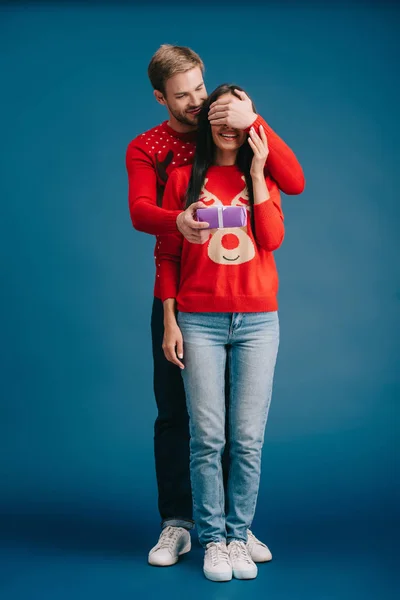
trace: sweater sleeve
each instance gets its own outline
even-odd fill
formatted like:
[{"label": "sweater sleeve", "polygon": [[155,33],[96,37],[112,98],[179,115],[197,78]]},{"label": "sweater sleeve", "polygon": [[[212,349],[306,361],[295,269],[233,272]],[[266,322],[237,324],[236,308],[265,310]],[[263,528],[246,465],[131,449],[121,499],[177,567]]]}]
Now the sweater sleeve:
[{"label": "sweater sleeve", "polygon": [[277,183],[279,188],[285,193],[289,195],[296,195],[303,192],[305,185],[305,180],[303,170],[294,153],[289,147],[275,132],[265,121],[261,116],[257,116],[257,118],[252,125],[258,133],[259,126],[262,125],[266,134],[269,148],[269,153],[266,164],[268,171]]},{"label": "sweater sleeve", "polygon": [[128,195],[130,215],[134,228],[142,232],[154,235],[162,235],[176,231],[176,219],[181,210],[168,211],[164,208],[157,206],[157,178],[154,165],[149,155],[133,141],[129,145],[126,152],[126,165],[128,176]]},{"label": "sweater sleeve", "polygon": [[[163,302],[169,298],[176,298],[179,290],[180,270],[180,266],[183,242],[183,236],[177,229],[175,232],[160,237],[158,254],[161,296]],[[180,180],[180,168],[173,170],[170,176],[167,183],[164,194],[164,205],[167,210],[177,210],[183,206],[186,191]]]},{"label": "sweater sleeve", "polygon": [[281,207],[280,193],[276,183],[267,176],[266,182],[270,196],[270,198],[260,204],[254,205],[255,237],[257,244],[261,247],[270,252],[278,249],[282,242],[284,237],[284,219]]}]

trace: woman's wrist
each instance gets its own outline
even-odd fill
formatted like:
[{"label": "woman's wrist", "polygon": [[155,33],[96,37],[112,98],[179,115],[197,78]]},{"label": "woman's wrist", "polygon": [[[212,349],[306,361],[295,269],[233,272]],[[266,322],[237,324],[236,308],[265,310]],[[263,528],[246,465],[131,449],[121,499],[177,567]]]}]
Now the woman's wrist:
[{"label": "woman's wrist", "polygon": [[174,327],[178,324],[177,323],[176,317],[173,317],[169,319],[164,319],[164,329],[169,329],[170,327]]},{"label": "woman's wrist", "polygon": [[266,182],[265,177],[263,172],[261,177],[260,174],[256,174],[252,179],[253,189],[254,205],[258,205],[263,203],[268,200],[269,200],[270,196],[268,188]]},{"label": "woman's wrist", "polygon": [[176,324],[176,299],[174,298],[169,298],[164,301],[163,305],[164,311],[164,327],[168,327],[168,326]]},{"label": "woman's wrist", "polygon": [[164,325],[167,325],[176,322],[176,314],[175,310],[169,310],[166,312],[164,312]]},{"label": "woman's wrist", "polygon": [[250,172],[251,177],[253,182],[258,182],[265,181],[264,170],[263,170],[259,172]]}]

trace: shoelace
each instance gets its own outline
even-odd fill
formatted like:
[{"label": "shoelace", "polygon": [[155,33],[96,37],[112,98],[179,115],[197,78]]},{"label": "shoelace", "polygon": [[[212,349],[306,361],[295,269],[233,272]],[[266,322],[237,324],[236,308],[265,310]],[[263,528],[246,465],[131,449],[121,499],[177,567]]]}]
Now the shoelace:
[{"label": "shoelace", "polygon": [[180,534],[180,530],[175,527],[167,526],[162,532],[159,541],[157,545],[159,549],[165,548],[170,549],[172,548]]},{"label": "shoelace", "polygon": [[219,562],[224,561],[229,565],[229,556],[225,545],[221,542],[212,542],[206,547],[210,552],[210,558],[213,567]]},{"label": "shoelace", "polygon": [[232,541],[229,545],[229,552],[233,560],[238,560],[236,559],[242,560],[251,565],[253,561],[249,555],[246,545],[243,541]]}]

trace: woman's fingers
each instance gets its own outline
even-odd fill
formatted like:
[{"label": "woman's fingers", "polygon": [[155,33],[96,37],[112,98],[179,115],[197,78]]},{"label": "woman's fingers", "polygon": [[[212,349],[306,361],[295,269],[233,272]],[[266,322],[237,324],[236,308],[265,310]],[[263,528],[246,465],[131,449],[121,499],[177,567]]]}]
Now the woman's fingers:
[{"label": "woman's fingers", "polygon": [[257,133],[253,126],[250,131],[253,141],[255,141],[256,142],[258,146],[262,147],[264,144],[264,142],[261,136],[261,132],[263,132],[262,126],[260,126],[260,133]]},{"label": "woman's fingers", "polygon": [[261,149],[261,140],[258,135],[253,128],[251,128],[250,133],[250,138],[252,141],[255,147],[259,150]]},{"label": "woman's fingers", "polygon": [[168,346],[165,351],[165,355],[168,361],[176,365],[182,369],[184,369],[184,366],[182,362],[177,358],[175,350],[175,347],[171,346]]},{"label": "woman's fingers", "polygon": [[179,359],[183,359],[183,339],[181,338],[177,340],[176,349],[176,353]]},{"label": "woman's fingers", "polygon": [[267,156],[268,152],[268,148],[267,139],[263,128],[260,125],[260,134],[259,136],[252,127],[250,131],[250,136],[249,140],[251,139],[255,147],[261,156]]},{"label": "woman's fingers", "polygon": [[182,336],[177,334],[177,335],[164,340],[162,347],[166,358],[168,361],[178,366],[182,369],[184,369],[184,364],[177,358],[183,358],[183,343]]},{"label": "woman's fingers", "polygon": [[258,154],[258,150],[257,147],[251,137],[249,137],[248,140],[248,142],[253,151],[254,155]]},{"label": "woman's fingers", "polygon": [[254,154],[257,158],[261,158],[262,156],[262,149],[255,139],[252,136],[248,138],[249,143],[252,149]]},{"label": "woman's fingers", "polygon": [[264,129],[262,125],[261,124],[259,129],[260,131],[260,136],[263,143],[268,152],[269,149],[268,146],[268,140]]}]

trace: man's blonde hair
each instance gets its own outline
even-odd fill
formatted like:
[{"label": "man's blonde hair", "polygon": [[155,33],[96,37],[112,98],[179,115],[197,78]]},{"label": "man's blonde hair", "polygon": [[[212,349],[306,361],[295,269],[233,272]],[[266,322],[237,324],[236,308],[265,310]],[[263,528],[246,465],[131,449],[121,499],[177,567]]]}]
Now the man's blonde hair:
[{"label": "man's blonde hair", "polygon": [[163,44],[154,54],[148,66],[148,75],[153,88],[165,94],[165,84],[167,80],[176,74],[185,72],[198,66],[204,74],[204,65],[199,55],[188,47],[167,44]]}]

